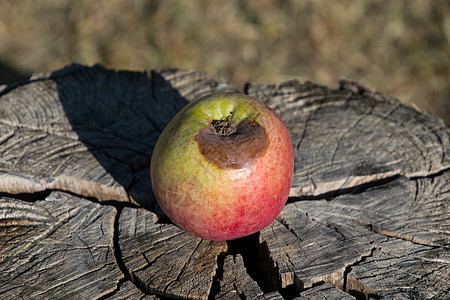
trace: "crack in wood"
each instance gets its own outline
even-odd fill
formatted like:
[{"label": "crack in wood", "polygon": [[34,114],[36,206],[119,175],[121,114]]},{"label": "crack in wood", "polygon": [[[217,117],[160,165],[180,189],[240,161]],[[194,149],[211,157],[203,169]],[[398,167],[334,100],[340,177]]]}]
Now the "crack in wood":
[{"label": "crack in wood", "polygon": [[409,176],[404,176],[412,180],[429,178],[433,178],[438,177],[449,171],[450,171],[450,166],[449,166],[439,170],[438,170],[435,172],[430,172],[426,174],[412,174]]},{"label": "crack in wood", "polygon": [[[47,289],[37,292],[36,295],[37,296],[48,293],[49,292],[52,290],[56,289],[61,286],[67,285],[69,283],[73,281],[77,281],[78,279],[95,272],[97,272],[102,269],[106,267],[105,266],[111,265],[114,263],[112,262],[108,263],[107,263],[97,268],[92,269],[87,272],[79,274],[77,276],[65,281],[60,281],[56,284],[47,288]],[[87,285],[89,284],[91,283],[87,283]]]},{"label": "crack in wood", "polygon": [[[190,71],[167,70],[154,71],[149,79],[139,73],[110,71],[98,66],[92,68],[76,65],[63,70],[35,77],[31,81],[1,91],[0,155],[8,155],[11,159],[0,167],[0,196],[32,203],[47,199],[52,192],[65,190],[66,195],[78,195],[90,201],[115,208],[112,235],[112,250],[103,242],[90,243],[77,222],[104,222],[93,212],[84,212],[85,218],[72,219],[65,216],[54,216],[52,223],[71,222],[74,232],[66,236],[75,244],[63,249],[72,254],[79,250],[91,266],[97,259],[94,252],[101,252],[100,261],[113,253],[115,261],[102,266],[106,268],[116,266],[108,286],[95,297],[101,299],[133,293],[142,297],[149,294],[150,282],[166,276],[171,278],[150,287],[160,295],[175,286],[174,296],[219,298],[221,284],[229,284],[224,277],[224,265],[237,268],[255,290],[260,289],[267,295],[274,291],[287,298],[300,297],[299,292],[313,292],[318,289],[333,290],[323,280],[340,286],[339,277],[343,277],[343,288],[355,290],[355,295],[379,297],[398,293],[420,297],[430,289],[443,299],[450,289],[436,281],[433,287],[426,285],[437,276],[445,277],[448,261],[443,251],[448,248],[445,208],[449,188],[448,129],[435,117],[412,109],[363,86],[342,81],[341,91],[295,81],[263,87],[246,85],[245,93],[258,96],[275,109],[289,128],[296,148],[296,175],[291,195],[285,208],[293,214],[280,216],[268,230],[242,242],[228,241],[228,250],[202,241],[195,241],[158,214],[159,220],[153,214],[134,228],[126,228],[124,244],[119,245],[120,218],[127,208],[145,213],[143,204],[147,200],[152,212],[157,212],[157,204],[150,199],[149,179],[146,173],[152,147],[165,123],[182,105],[201,95],[214,92],[219,85],[209,75]],[[19,228],[14,235],[6,235],[3,241],[25,238],[41,225],[38,213],[29,211],[28,226],[26,218],[5,221]],[[44,256],[42,265],[28,258],[22,261],[29,268],[21,269],[17,278],[37,267],[49,273],[57,260],[57,252],[38,249],[35,254]],[[378,276],[408,277],[419,286],[416,290],[408,288],[408,282],[386,282],[382,289],[372,280]],[[30,242],[38,242],[46,238],[43,248],[63,245],[62,240],[52,241],[43,230]],[[384,263],[398,264],[400,270],[384,273],[370,272]],[[138,114],[148,128],[135,135],[140,128],[125,125]],[[149,239],[156,239],[138,251],[141,255],[128,267],[125,262],[141,244],[148,243]],[[124,124],[116,123],[120,106],[131,112]],[[230,288],[238,291],[237,297],[251,298],[237,281]],[[68,160],[71,155],[84,155],[84,151],[92,157],[86,161]],[[383,241],[398,240],[403,248],[389,247]],[[101,120],[104,127],[97,126],[93,113],[100,117],[105,114],[110,117]],[[405,271],[404,258],[420,267]],[[100,225],[95,232],[101,236],[109,233],[110,229]],[[16,109],[13,97],[19,97],[26,109]],[[90,106],[86,111],[78,111],[80,98]],[[372,193],[372,189],[391,189],[383,195]],[[65,114],[69,119],[70,129],[61,121]],[[416,180],[415,190],[408,183],[405,179]],[[6,263],[9,257],[1,254],[0,263]],[[418,271],[427,264],[434,266],[423,272]],[[63,168],[72,164],[77,173]],[[26,131],[37,131],[38,135],[25,135]],[[332,250],[350,255],[335,256]],[[288,283],[290,290],[281,287],[281,282]],[[49,101],[53,102],[49,111],[44,105]],[[66,210],[67,215],[76,215],[77,211]],[[415,245],[407,255],[402,250]],[[94,169],[98,172],[90,177],[85,176]],[[124,258],[121,245],[129,251]],[[74,280],[82,280],[83,270]],[[49,234],[59,231],[56,224]],[[324,266],[326,270],[318,274],[317,269]],[[77,140],[84,145],[77,149]],[[322,251],[325,257],[314,256]],[[153,266],[153,273],[144,273]],[[339,110],[346,114],[339,118]],[[42,134],[52,137],[47,141]]]},{"label": "crack in wood", "polygon": [[[295,236],[300,242],[304,240],[295,232],[295,231],[289,224],[285,219],[280,216],[279,215],[276,219],[276,221],[277,221],[281,224]],[[308,217],[308,213],[305,213],[305,216]],[[315,221],[312,217],[311,220],[311,221]]]},{"label": "crack in wood", "polygon": [[[414,244],[427,246],[434,247],[443,247],[441,245],[428,241],[422,239],[422,240],[418,239],[413,236],[405,234],[400,234],[395,232],[391,232],[386,230],[383,230],[377,227],[372,225],[371,227],[373,232],[392,238],[396,238],[413,243]],[[446,247],[442,248],[449,248],[450,246]]]},{"label": "crack in wood", "polygon": [[95,298],[93,299],[100,300],[104,300],[109,299],[115,295],[116,295],[123,283],[127,281],[128,280],[124,277],[120,279],[119,279],[117,283],[116,287],[108,291],[106,291],[102,294]]},{"label": "crack in wood", "polygon": [[264,259],[260,257],[260,249],[259,232],[250,235],[236,240],[227,241],[228,249],[228,254],[236,257],[238,254],[241,255],[243,260],[245,269],[248,274],[258,285],[265,293],[276,291],[266,284],[265,283],[265,279],[261,270],[262,259]]},{"label": "crack in wood", "polygon": [[315,195],[314,194],[298,196],[289,196],[287,203],[294,203],[300,201],[306,201],[315,200],[319,201],[321,200],[325,200],[329,201],[339,196],[350,194],[359,194],[363,193],[367,190],[373,188],[384,185],[395,180],[401,176],[396,172],[389,176],[378,178],[376,178],[372,181],[366,182],[353,186],[342,188],[335,190],[331,190],[321,194]]},{"label": "crack in wood", "polygon": [[39,191],[31,193],[20,193],[16,194],[4,192],[0,192],[0,197],[4,197],[11,198],[24,201],[27,202],[34,202],[45,199],[49,196],[52,191],[50,190],[42,190],[44,191]]},{"label": "crack in wood", "polygon": [[[367,299],[367,297],[372,297],[378,299],[392,295],[399,297],[403,294],[406,298],[435,299],[441,298],[437,294],[428,288],[417,289],[420,286],[432,286],[441,285],[446,287],[445,281],[448,279],[448,256],[442,247],[431,247],[409,243],[397,238],[387,238],[387,241],[381,243],[374,248],[370,256],[367,256],[362,260],[350,267],[347,273],[347,290],[362,299]],[[392,289],[384,289],[383,285],[391,281],[395,283],[388,283],[396,287]],[[446,295],[445,289],[440,289],[439,295]],[[435,283],[432,281],[439,277],[441,280]]]},{"label": "crack in wood", "polygon": [[[168,282],[164,289],[163,295],[166,296],[176,296],[174,295],[168,294],[167,290],[169,289],[172,283],[176,282],[180,282],[180,279],[184,273],[187,266],[190,261],[194,255],[194,253],[198,250],[200,245],[202,242],[202,240],[199,240],[197,244],[190,254],[186,260],[183,266],[179,269],[179,273],[177,275],[175,279],[170,282]],[[190,295],[189,291],[186,295]],[[178,249],[175,250],[178,251]]]},{"label": "crack in wood", "polygon": [[345,136],[350,133],[353,129],[355,129],[358,124],[364,119],[371,114],[372,114],[374,107],[372,104],[370,107],[369,105],[368,111],[363,114],[362,114],[351,124],[341,133],[340,134],[334,147],[333,152],[330,159],[331,163],[334,163],[336,154],[339,149],[340,151],[340,145],[344,137]]},{"label": "crack in wood", "polygon": [[348,278],[349,274],[352,270],[353,267],[357,266],[363,262],[368,258],[373,257],[374,252],[376,249],[376,247],[373,247],[368,255],[362,255],[358,260],[353,263],[346,266],[345,269],[343,279],[344,277],[343,286],[343,291],[347,292],[351,295],[355,296],[358,299],[369,299],[369,297],[371,297],[375,299],[379,299],[382,298],[373,293],[366,293],[367,289],[367,287],[363,288],[360,289],[362,290],[349,290],[347,284],[348,286]]},{"label": "crack in wood", "polygon": [[213,279],[210,291],[209,290],[208,300],[213,300],[220,291],[220,284],[223,278],[224,268],[224,262],[228,251],[226,252],[222,252],[217,256],[217,260],[216,261],[217,267]]},{"label": "crack in wood", "polygon": [[[87,201],[60,193],[53,193],[46,198],[32,203],[14,199],[0,199],[1,218],[10,213],[13,218],[22,218],[27,215],[31,219],[44,220],[31,229],[36,233],[25,236],[23,242],[9,242],[0,246],[5,256],[0,259],[0,264],[4,280],[0,280],[3,287],[11,287],[0,292],[5,298],[11,290],[15,298],[20,297],[41,297],[48,298],[59,293],[66,291],[68,295],[75,289],[86,290],[97,284],[102,285],[105,291],[110,291],[111,283],[102,284],[102,280],[114,280],[117,273],[114,273],[115,261],[108,259],[112,242],[109,235],[94,235],[99,231],[98,226],[108,222],[112,227],[112,222],[109,222],[108,217],[112,217],[112,210],[102,208]],[[100,209],[103,213],[103,219],[97,218]],[[86,262],[82,258],[92,258],[93,262]],[[4,227],[0,226],[0,230],[4,234]],[[89,255],[84,251],[78,250],[89,250]],[[97,258],[93,260],[94,251]],[[89,295],[95,298],[96,293]],[[8,256],[8,248],[12,253]],[[99,276],[95,277],[96,274],[107,276]],[[78,285],[72,286],[75,281]],[[18,210],[12,209],[14,205]],[[92,239],[88,243],[87,239]],[[100,288],[99,293],[103,292]]]},{"label": "crack in wood", "polygon": [[[115,259],[118,266],[120,270],[123,275],[123,281],[129,280],[137,288],[143,293],[146,293],[146,291],[141,285],[136,283],[131,273],[127,268],[123,260],[123,256],[120,248],[119,239],[119,222],[120,216],[122,212],[122,208],[116,206],[116,213],[114,217],[113,230],[113,235],[112,239],[113,243],[113,250]],[[118,291],[120,287],[120,280],[116,286],[116,290],[112,292],[112,295]]]}]

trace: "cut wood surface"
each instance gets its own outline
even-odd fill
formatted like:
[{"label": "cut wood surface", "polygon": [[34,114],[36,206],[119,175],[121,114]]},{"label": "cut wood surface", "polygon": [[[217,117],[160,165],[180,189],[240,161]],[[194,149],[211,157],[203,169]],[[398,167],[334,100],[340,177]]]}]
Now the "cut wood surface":
[{"label": "cut wood surface", "polygon": [[203,72],[176,70],[154,70],[149,73],[107,70],[101,66],[73,65],[54,72],[35,75],[22,84],[0,87],[0,298],[67,299],[352,299],[450,299],[450,130],[439,117],[415,109],[352,81],[341,80],[335,89],[308,82],[291,81],[277,85],[247,85],[244,92],[265,102],[278,113],[289,130],[295,153],[295,171],[288,203],[275,221],[260,232],[235,241],[213,242],[195,237],[172,224],[159,208],[152,194],[149,167],[153,147],[166,124],[187,103],[201,96],[220,91],[235,91],[232,87]]}]

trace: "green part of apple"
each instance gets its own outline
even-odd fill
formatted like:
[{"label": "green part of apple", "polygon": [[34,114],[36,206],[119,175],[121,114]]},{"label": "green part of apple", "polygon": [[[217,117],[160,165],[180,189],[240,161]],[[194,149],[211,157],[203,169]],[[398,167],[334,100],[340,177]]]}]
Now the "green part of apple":
[{"label": "green part of apple", "polygon": [[225,240],[238,238],[255,232],[272,223],[283,207],[288,197],[292,178],[294,161],[292,144],[287,129],[274,111],[259,100],[240,93],[218,93],[201,98],[190,103],[177,114],[166,127],[157,142],[151,160],[151,175],[153,191],[158,202],[165,213],[175,224],[203,238],[211,240]]}]

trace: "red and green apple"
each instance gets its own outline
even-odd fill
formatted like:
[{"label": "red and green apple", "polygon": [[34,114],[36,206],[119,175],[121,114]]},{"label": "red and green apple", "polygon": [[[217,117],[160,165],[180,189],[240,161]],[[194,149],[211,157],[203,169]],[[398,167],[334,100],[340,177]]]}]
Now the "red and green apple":
[{"label": "red and green apple", "polygon": [[197,99],[184,107],[169,123],[163,131],[156,144],[151,159],[151,176],[153,192],[164,213],[178,226],[202,238],[210,240],[227,240],[239,238],[259,231],[274,221],[284,206],[289,195],[294,165],[293,146],[287,129],[277,114],[262,102],[252,97],[238,93],[217,93]]}]

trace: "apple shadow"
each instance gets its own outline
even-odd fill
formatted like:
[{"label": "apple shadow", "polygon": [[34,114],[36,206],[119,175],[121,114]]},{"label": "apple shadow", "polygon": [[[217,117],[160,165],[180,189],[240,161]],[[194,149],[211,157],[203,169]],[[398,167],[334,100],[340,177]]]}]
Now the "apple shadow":
[{"label": "apple shadow", "polygon": [[[162,212],[156,202],[151,188],[150,171],[150,160],[153,149],[159,136],[166,125],[181,108],[185,106],[188,102],[170,83],[156,71],[152,71],[149,77],[145,72],[118,71],[108,70],[99,65],[90,67],[74,64],[50,74],[50,78],[56,82],[57,94],[72,129],[98,163],[98,166],[79,166],[81,179],[92,181],[112,187],[122,186],[133,200],[141,206],[160,215]],[[91,167],[97,171],[87,170]],[[109,199],[113,202],[118,199]]]}]

